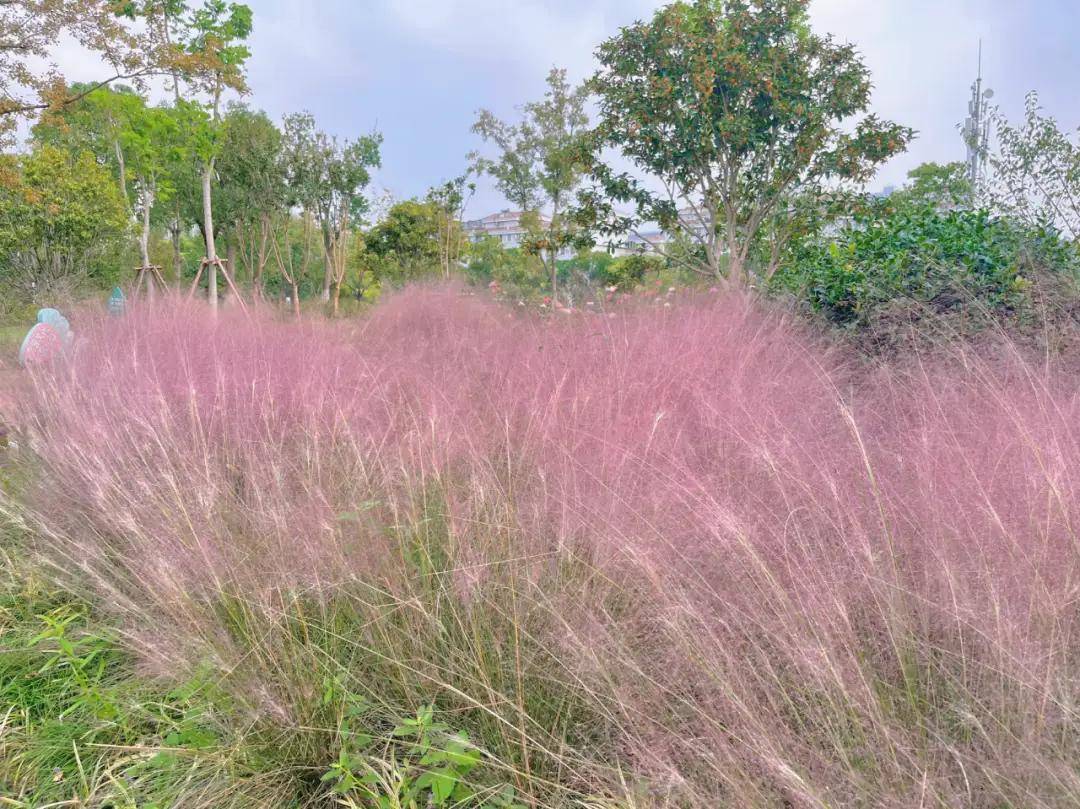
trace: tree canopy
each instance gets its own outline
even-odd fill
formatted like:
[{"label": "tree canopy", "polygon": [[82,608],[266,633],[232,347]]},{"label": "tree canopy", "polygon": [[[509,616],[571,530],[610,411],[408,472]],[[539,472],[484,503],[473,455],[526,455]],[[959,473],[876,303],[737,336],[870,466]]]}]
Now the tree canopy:
[{"label": "tree canopy", "polygon": [[0,194],[0,251],[6,256],[8,279],[23,291],[49,295],[72,293],[88,272],[94,270],[93,259],[102,256],[130,231],[130,212],[111,173],[87,151],[74,154],[53,146],[44,146],[21,159],[16,181],[5,186]]},{"label": "tree canopy", "polygon": [[529,217],[532,233],[524,248],[542,257],[548,269],[553,297],[558,295],[557,256],[559,251],[571,243],[575,236],[571,218],[567,216],[573,193],[580,184],[586,165],[583,159],[583,137],[589,121],[586,108],[589,91],[584,85],[575,88],[568,82],[565,69],[552,68],[547,78],[547,89],[542,100],[525,104],[521,121],[515,124],[502,121],[488,110],[481,110],[472,130],[495,147],[497,155],[493,158],[476,153],[473,157],[475,171],[492,175],[498,189],[523,212],[534,214],[545,205],[550,214],[546,226],[538,216]]},{"label": "tree canopy", "polygon": [[[60,109],[80,99],[94,89],[121,80],[137,80],[156,71],[161,57],[153,37],[142,41],[137,34],[133,22],[113,0],[5,0],[0,6],[0,135],[10,135],[20,117],[46,110]],[[51,50],[62,36],[69,36],[84,47],[100,56],[108,66],[108,71],[95,81],[78,88],[69,87],[65,77],[54,68],[41,68],[40,63],[48,60]]]},{"label": "tree canopy", "polygon": [[[747,262],[767,220],[793,196],[837,183],[866,181],[883,161],[904,149],[914,134],[911,129],[864,114],[870,104],[870,74],[853,46],[813,33],[808,21],[806,0],[698,0],[673,3],[659,10],[652,20],[628,26],[599,47],[600,67],[590,83],[599,101],[600,122],[592,134],[592,186],[583,199],[582,217],[610,237],[652,220],[668,231],[680,229],[694,233],[706,249],[706,272],[741,284],[748,276]],[[636,172],[622,171],[603,161],[603,152],[615,150]],[[627,204],[634,210],[628,215],[619,212]]]}]

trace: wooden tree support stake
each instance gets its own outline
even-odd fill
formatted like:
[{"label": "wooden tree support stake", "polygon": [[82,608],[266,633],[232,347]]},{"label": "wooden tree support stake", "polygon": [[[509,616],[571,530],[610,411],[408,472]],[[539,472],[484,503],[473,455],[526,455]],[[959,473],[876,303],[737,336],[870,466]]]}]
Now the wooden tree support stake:
[{"label": "wooden tree support stake", "polygon": [[230,273],[227,268],[228,261],[220,258],[212,259],[204,258],[201,262],[198,270],[189,291],[189,299],[194,297],[203,273],[206,268],[211,265],[216,265],[221,272],[227,283],[229,288],[233,293],[243,309],[247,313],[247,305],[235,284]]},{"label": "wooden tree support stake", "polygon": [[136,283],[132,295],[132,299],[137,299],[144,285],[147,287],[148,294],[153,297],[153,285],[156,283],[160,285],[160,289],[164,292],[167,288],[160,266],[154,265],[149,265],[135,268],[136,276]]}]

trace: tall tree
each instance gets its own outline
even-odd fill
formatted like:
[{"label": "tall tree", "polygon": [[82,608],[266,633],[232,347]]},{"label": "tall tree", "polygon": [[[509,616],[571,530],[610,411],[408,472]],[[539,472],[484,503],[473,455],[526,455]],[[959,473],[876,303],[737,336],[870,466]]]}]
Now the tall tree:
[{"label": "tall tree", "polygon": [[323,240],[325,266],[321,296],[323,301],[330,302],[332,291],[335,312],[346,267],[352,232],[368,208],[364,192],[371,179],[370,169],[379,167],[382,136],[376,133],[343,143],[316,128],[314,120],[309,113],[290,115],[284,121],[285,155],[290,191],[295,203],[314,214],[319,225]]},{"label": "tall tree", "polygon": [[396,202],[378,223],[368,231],[365,241],[365,258],[378,281],[397,285],[432,277],[442,270],[440,215],[439,209],[431,203],[413,199]]},{"label": "tall tree", "polygon": [[265,113],[252,110],[242,104],[232,104],[225,115],[220,153],[216,164],[219,178],[215,207],[228,224],[229,244],[235,246],[244,264],[255,295],[261,298],[264,270],[270,258],[270,244],[280,212],[286,207],[286,193],[281,133]]},{"label": "tall tree", "polygon": [[130,213],[108,169],[98,163],[89,151],[74,154],[47,144],[18,161],[15,174],[0,189],[0,274],[17,288],[41,300],[72,293],[92,267],[93,260],[122,240],[130,231]]},{"label": "tall tree", "polygon": [[[281,216],[283,223],[281,230],[281,238],[273,238],[270,244],[279,272],[289,286],[291,292],[289,296],[295,317],[299,319],[301,315],[300,300],[300,288],[306,279],[310,270],[317,240],[316,228],[311,211],[303,211],[298,224],[290,212],[286,211]],[[294,233],[299,230],[298,239]]]},{"label": "tall tree", "polygon": [[[150,244],[152,217],[156,204],[167,201],[174,191],[169,176],[169,167],[185,157],[187,149],[177,118],[167,109],[160,107],[144,107],[138,115],[131,118],[124,139],[136,185],[141,267],[151,267]],[[149,281],[149,294],[154,295],[155,275],[151,275]]]},{"label": "tall tree", "polygon": [[213,146],[205,141],[212,130],[209,114],[203,106],[196,102],[182,99],[165,109],[173,123],[173,131],[177,140],[176,147],[165,152],[166,163],[165,170],[169,191],[168,210],[165,214],[165,224],[172,246],[172,262],[176,283],[181,284],[184,273],[181,245],[183,232],[197,226],[201,233],[204,225],[202,198],[203,157]]},{"label": "tall tree", "polygon": [[1073,240],[1080,239],[1080,130],[1073,137],[1042,109],[1037,93],[1031,92],[1026,100],[1024,121],[1014,126],[998,110],[993,114],[998,148],[989,156],[990,176],[986,191],[987,201],[997,209],[1032,227],[1051,226]]},{"label": "tall tree", "polygon": [[[120,0],[119,13],[130,19],[140,21],[149,33],[149,41],[155,45],[157,55],[154,62],[162,72],[170,76],[174,105],[171,116],[178,127],[177,132],[182,133],[189,131],[190,116],[184,108],[181,92],[181,76],[195,67],[195,62],[184,46],[188,9],[187,0]],[[174,270],[178,283],[182,275],[180,241],[185,222],[183,215],[185,192],[190,183],[180,181],[182,175],[187,175],[194,156],[189,150],[183,150],[170,166],[169,174],[175,182],[171,187],[172,206],[167,227],[172,241]]]},{"label": "tall tree", "polygon": [[[759,239],[763,225],[795,197],[844,183],[864,183],[882,162],[905,149],[914,131],[869,115],[855,121],[868,107],[871,88],[869,73],[853,47],[813,33],[808,23],[808,0],[692,0],[660,8],[651,21],[629,25],[598,48],[600,66],[590,84],[599,99],[601,121],[593,134],[593,186],[583,197],[582,218],[610,237],[653,220],[666,230],[688,230],[703,244],[706,257],[705,273],[740,285],[748,280],[747,259]],[[606,149],[615,150],[638,171],[634,174],[611,167],[601,157]],[[620,215],[617,206],[633,206],[631,215]]]},{"label": "tall tree", "polygon": [[252,32],[253,22],[251,8],[241,3],[227,3],[223,0],[204,0],[204,5],[193,14],[189,22],[186,49],[191,58],[183,64],[184,76],[193,87],[207,95],[209,115],[206,131],[197,138],[199,157],[202,163],[201,185],[202,193],[203,227],[208,265],[208,295],[211,306],[216,308],[218,302],[217,269],[216,263],[219,259],[215,238],[213,204],[213,183],[220,138],[222,98],[226,90],[247,92],[245,66],[251,52],[244,43]]},{"label": "tall tree", "polygon": [[[58,110],[75,102],[93,90],[121,80],[138,80],[159,71],[161,54],[153,31],[141,30],[123,12],[122,5],[115,0],[3,0],[0,4],[0,136],[9,136],[20,118],[45,110]],[[54,67],[48,67],[53,49],[66,36],[101,57],[108,67],[99,80],[76,89],[69,87],[63,76]]]},{"label": "tall tree", "polygon": [[125,138],[130,134],[133,122],[145,113],[146,101],[132,88],[122,85],[99,87],[93,85],[75,84],[70,88],[73,93],[84,94],[80,99],[65,106],[44,111],[32,131],[35,142],[51,144],[75,153],[85,150],[91,152],[101,163],[111,167],[117,180],[122,196],[130,200],[130,179],[125,151]]},{"label": "tall tree", "polygon": [[[143,267],[150,265],[149,247],[152,213],[159,199],[166,199],[171,191],[166,169],[183,148],[176,117],[164,108],[147,106],[141,95],[122,85],[94,88],[78,101],[59,109],[46,111],[33,131],[35,143],[57,146],[74,155],[86,151],[94,155],[98,162],[112,170],[122,196],[140,222],[138,243]],[[73,85],[72,90],[81,90],[80,85]]]},{"label": "tall tree", "polygon": [[586,110],[588,91],[584,86],[573,88],[568,81],[565,70],[553,68],[547,78],[547,89],[543,100],[524,105],[522,120],[516,124],[506,123],[487,110],[481,110],[472,130],[496,148],[497,156],[492,158],[474,154],[474,167],[479,172],[490,174],[505,197],[524,212],[536,213],[546,206],[551,216],[546,222],[539,216],[531,217],[531,228],[534,232],[525,247],[542,256],[549,275],[553,298],[558,299],[557,255],[574,237],[571,221],[566,215],[573,193],[580,184],[586,165],[582,158],[582,136],[589,122]]},{"label": "tall tree", "polygon": [[475,183],[469,182],[469,174],[467,173],[428,190],[427,201],[433,208],[436,214],[440,266],[445,280],[450,280],[453,268],[459,263],[466,236],[462,223],[465,209],[476,189]]}]

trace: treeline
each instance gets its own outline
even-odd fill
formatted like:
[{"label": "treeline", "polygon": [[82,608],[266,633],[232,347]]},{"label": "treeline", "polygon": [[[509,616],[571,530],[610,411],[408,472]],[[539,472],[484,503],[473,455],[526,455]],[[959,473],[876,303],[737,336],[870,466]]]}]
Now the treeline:
[{"label": "treeline", "polygon": [[[41,102],[21,101],[0,109],[0,117],[9,124],[17,115],[36,115],[28,152],[4,156],[0,232],[4,286],[18,297],[35,299],[72,297],[86,290],[131,279],[134,268],[160,266],[169,280],[181,285],[204,269],[207,297],[216,306],[224,274],[230,287],[259,296],[276,291],[298,303],[300,296],[316,296],[336,309],[358,246],[356,235],[369,205],[364,193],[380,160],[381,135],[374,133],[343,141],[320,131],[311,115],[287,115],[280,127],[261,112],[225,97],[247,92],[245,71],[254,16],[245,4],[208,0],[197,8],[179,0],[148,0],[126,3],[57,3],[47,16],[33,2],[16,2],[0,23],[0,37],[23,42],[31,53],[45,54],[48,37],[70,32],[116,67],[117,75],[93,84],[46,83],[25,63],[2,63],[7,84],[17,81],[40,94]],[[145,79],[161,77],[172,95],[168,103],[149,104]]]},{"label": "treeline", "polygon": [[[1039,278],[1051,273],[1062,296],[1075,273],[1075,245],[1080,225],[1080,149],[1030,97],[1025,122],[1016,126],[992,111],[995,145],[974,177],[959,165],[920,167],[904,190],[884,200],[864,192],[881,164],[907,149],[916,133],[870,112],[871,74],[853,47],[810,30],[805,0],[672,3],[599,44],[597,72],[579,87],[552,68],[543,98],[526,104],[513,122],[479,110],[472,130],[482,144],[459,177],[432,187],[423,198],[395,202],[371,199],[371,171],[380,165],[381,134],[374,132],[343,141],[327,134],[304,112],[278,122],[227,95],[243,93],[253,15],[244,4],[207,0],[196,8],[181,0],[59,3],[45,20],[31,0],[16,0],[0,23],[0,39],[21,40],[25,50],[7,49],[0,72],[12,102],[0,108],[0,121],[35,117],[29,152],[5,156],[0,183],[4,204],[0,226],[3,284],[23,298],[68,295],[128,278],[134,266],[162,266],[171,283],[186,284],[203,268],[210,302],[218,300],[218,270],[227,271],[243,295],[275,296],[299,310],[300,300],[315,299],[336,313],[342,301],[372,300],[383,287],[421,278],[463,276],[520,300],[569,307],[645,287],[689,284],[750,286],[792,296],[839,325],[863,327],[898,300],[937,311],[978,308],[1009,316],[1026,311]],[[117,70],[97,84],[73,85],[35,72],[20,53],[41,55],[60,31],[74,31]],[[521,246],[508,250],[496,240],[469,241],[462,225],[479,176],[486,176],[523,217]],[[148,104],[145,80],[163,80],[173,96],[166,104]]]}]

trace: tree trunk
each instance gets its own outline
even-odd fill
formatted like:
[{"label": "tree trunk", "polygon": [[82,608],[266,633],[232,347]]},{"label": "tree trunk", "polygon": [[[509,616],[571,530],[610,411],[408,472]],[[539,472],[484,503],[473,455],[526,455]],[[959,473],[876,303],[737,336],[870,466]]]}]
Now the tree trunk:
[{"label": "tree trunk", "polygon": [[340,213],[339,223],[331,241],[330,254],[332,258],[332,266],[334,285],[332,316],[338,316],[341,288],[345,277],[349,243],[349,213],[343,202],[343,209]]},{"label": "tree trunk", "polygon": [[299,285],[294,280],[291,284],[292,294],[292,303],[294,314],[298,321],[301,317],[301,313],[299,295]]},{"label": "tree trunk", "polygon": [[[744,273],[744,262],[741,247],[739,246],[738,231],[734,213],[730,209],[727,213],[727,244],[729,259],[727,278],[729,283],[735,286],[742,286]],[[716,263],[712,268],[718,280],[722,277],[717,259],[710,255],[710,260]]]},{"label": "tree trunk", "polygon": [[[212,184],[216,160],[213,156],[207,160],[202,177],[203,213],[203,226],[206,243],[206,251],[208,283],[208,300],[212,310],[216,311],[218,307],[218,290],[217,263],[218,257],[215,240],[212,201]],[[214,88],[212,119],[215,125],[220,121],[220,101],[223,88],[220,81]]]},{"label": "tree trunk", "polygon": [[142,196],[142,204],[141,209],[142,225],[140,235],[140,247],[142,267],[149,267],[151,262],[149,252],[149,244],[151,227],[150,218],[154,197],[153,189],[148,185],[144,185]]},{"label": "tree trunk", "polygon": [[[745,261],[740,251],[731,250],[729,254],[729,261],[727,277],[728,283],[732,286],[740,288],[744,286],[745,278]],[[716,276],[720,277],[718,270]]]},{"label": "tree trunk", "polygon": [[552,300],[553,306],[558,306],[558,282],[557,259],[557,250],[555,246],[555,237],[559,214],[560,206],[560,202],[559,195],[556,194],[553,204],[551,223],[548,229],[548,252],[550,260],[550,274],[552,293]]},{"label": "tree trunk", "polygon": [[142,195],[142,228],[140,236],[140,248],[142,260],[142,272],[148,285],[148,297],[150,301],[154,301],[156,290],[156,277],[153,271],[149,270],[151,263],[149,251],[149,244],[151,228],[151,213],[155,196],[154,183],[148,183],[144,181]]},{"label": "tree trunk", "polygon": [[329,302],[334,270],[333,255],[332,257],[333,249],[331,242],[331,238],[324,226],[323,233],[324,261],[325,263],[323,284],[321,292],[321,298],[323,302]]},{"label": "tree trunk", "polygon": [[263,280],[264,270],[269,258],[268,242],[270,237],[271,225],[268,215],[263,214],[260,219],[259,245],[252,276],[253,295],[260,301],[263,297]]},{"label": "tree trunk", "polygon": [[[722,250],[720,240],[713,238],[706,246],[706,252],[709,269],[718,282],[723,279],[723,271],[721,266]],[[733,255],[729,264],[729,273],[732,272],[735,264]]]},{"label": "tree trunk", "polygon": [[180,289],[182,282],[182,271],[181,236],[182,228],[179,210],[177,210],[176,217],[170,226],[170,232],[173,250],[173,269],[178,289]]},{"label": "tree trunk", "polygon": [[765,279],[766,282],[770,281],[778,269],[782,258],[782,252],[787,240],[783,239],[780,234],[775,234],[770,247],[770,258],[768,266],[766,270]]},{"label": "tree trunk", "polygon": [[217,253],[214,234],[212,204],[212,177],[214,169],[214,161],[212,158],[204,169],[202,177],[203,211],[203,228],[205,237],[206,249],[208,288],[208,300],[212,309],[216,311],[218,303],[217,268]]},{"label": "tree trunk", "polygon": [[440,245],[442,254],[444,275],[444,280],[449,281],[451,277],[451,267],[453,259],[453,247],[454,221],[451,213],[444,211],[440,217],[444,220],[445,228],[445,239],[444,243]]},{"label": "tree trunk", "polygon": [[120,187],[125,203],[128,207],[130,213],[130,200],[127,188],[126,165],[124,156],[119,139],[113,142],[119,170],[119,181]]},{"label": "tree trunk", "polygon": [[229,235],[227,242],[227,264],[226,269],[232,275],[233,283],[239,286],[239,273],[237,269],[237,250],[236,243],[237,235],[234,229]]}]

